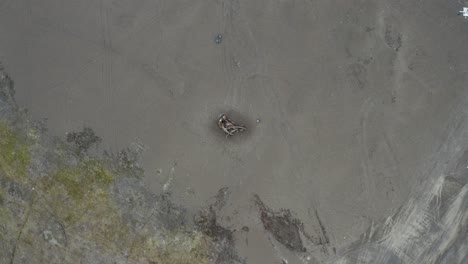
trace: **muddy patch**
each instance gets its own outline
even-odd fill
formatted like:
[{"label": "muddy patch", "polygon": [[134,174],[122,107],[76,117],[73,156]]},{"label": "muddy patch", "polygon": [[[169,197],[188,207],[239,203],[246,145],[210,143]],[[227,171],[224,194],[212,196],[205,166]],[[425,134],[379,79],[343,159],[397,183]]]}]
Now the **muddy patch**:
[{"label": "muddy patch", "polygon": [[390,25],[386,25],[384,39],[385,39],[385,43],[391,48],[397,52],[399,51],[399,50],[402,46],[402,35],[394,26]]},{"label": "muddy patch", "polygon": [[195,215],[194,220],[195,225],[202,233],[211,238],[212,238],[215,243],[215,250],[214,248],[216,258],[212,260],[214,264],[225,264],[246,263],[245,260],[240,257],[235,250],[235,240],[233,235],[236,230],[232,230],[228,228],[221,226],[218,220],[219,211],[224,207],[229,196],[229,189],[225,187],[219,190],[217,194],[213,197],[211,202],[207,207],[202,209]]},{"label": "muddy patch", "polygon": [[254,195],[254,201],[260,213],[260,219],[266,231],[272,235],[275,240],[290,250],[297,253],[310,252],[321,252],[315,256],[318,257],[325,257],[329,256],[331,245],[331,243],[324,224],[321,219],[317,210],[312,210],[308,213],[312,216],[311,225],[307,231],[302,221],[295,217],[289,209],[281,209],[275,211],[265,205],[258,195]]},{"label": "muddy patch", "polygon": [[354,63],[350,65],[349,65],[347,69],[347,75],[352,79],[354,84],[361,90],[365,88],[368,82],[367,79],[367,71],[366,66],[360,63]]},{"label": "muddy patch", "polygon": [[281,209],[276,212],[267,207],[263,202],[258,195],[254,195],[255,202],[258,207],[260,214],[260,219],[266,231],[267,231],[280,243],[290,250],[298,252],[305,252],[306,248],[304,247],[300,232],[303,230],[303,225],[298,219],[294,218],[289,210],[285,209]]}]

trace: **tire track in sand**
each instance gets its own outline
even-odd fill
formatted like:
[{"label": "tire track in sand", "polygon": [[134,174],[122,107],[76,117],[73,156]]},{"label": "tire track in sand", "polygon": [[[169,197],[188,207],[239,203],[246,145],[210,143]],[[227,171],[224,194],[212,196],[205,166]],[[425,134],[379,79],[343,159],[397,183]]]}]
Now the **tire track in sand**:
[{"label": "tire track in sand", "polygon": [[361,114],[360,126],[361,130],[360,135],[361,157],[362,177],[366,202],[367,205],[366,208],[371,208],[373,212],[369,212],[369,209],[367,209],[367,216],[372,214],[376,211],[375,205],[372,201],[372,195],[371,191],[375,186],[375,182],[370,172],[371,168],[371,161],[369,155],[369,148],[367,140],[367,130],[369,115],[370,112],[375,105],[369,97],[363,104],[361,108]]},{"label": "tire track in sand", "polygon": [[229,41],[223,40],[221,44],[222,55],[221,58],[221,63],[225,81],[226,82],[227,92],[224,101],[224,105],[233,106],[238,105],[240,98],[239,91],[239,75],[235,73],[235,63],[234,59],[237,51],[239,50],[238,45],[236,42],[240,35],[234,23],[235,18],[239,13],[240,4],[238,0],[234,0],[230,1],[226,0],[221,3],[222,22],[221,25],[224,38],[228,37]]},{"label": "tire track in sand", "polygon": [[[109,30],[108,17],[108,10],[105,5],[104,0],[100,0],[100,14],[101,32],[103,44],[103,60],[101,68],[101,79],[103,84],[105,95],[107,108],[111,111],[113,110],[114,101],[115,97],[114,94],[114,90],[112,86],[112,59],[111,55],[112,49],[112,45],[111,38]],[[117,145],[116,135],[116,131],[112,129],[112,143],[114,146]],[[105,128],[110,128],[113,120],[113,118],[106,118]]]}]

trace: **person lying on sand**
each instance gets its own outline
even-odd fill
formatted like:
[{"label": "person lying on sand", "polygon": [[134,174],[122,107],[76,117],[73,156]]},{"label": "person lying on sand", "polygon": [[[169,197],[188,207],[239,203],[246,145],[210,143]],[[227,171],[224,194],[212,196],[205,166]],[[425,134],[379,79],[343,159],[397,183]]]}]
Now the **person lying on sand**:
[{"label": "person lying on sand", "polygon": [[237,132],[246,130],[246,127],[239,125],[236,124],[229,120],[225,114],[222,114],[219,119],[217,123],[218,127],[222,130],[228,135],[226,136],[232,136]]}]

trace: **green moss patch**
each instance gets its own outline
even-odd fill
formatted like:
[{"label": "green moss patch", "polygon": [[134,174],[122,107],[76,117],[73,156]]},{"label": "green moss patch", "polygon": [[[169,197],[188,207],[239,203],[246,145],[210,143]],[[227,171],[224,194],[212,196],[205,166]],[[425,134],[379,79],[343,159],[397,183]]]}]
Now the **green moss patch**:
[{"label": "green moss patch", "polygon": [[180,230],[180,231],[168,233],[157,238],[143,236],[134,244],[131,256],[130,257],[131,262],[136,262],[144,260],[144,262],[159,264],[169,263],[180,264],[205,264],[209,263],[211,244],[212,246],[211,239],[202,233],[197,231],[190,231]]},{"label": "green moss patch", "polygon": [[126,245],[129,239],[130,230],[126,225],[122,223],[120,212],[113,203],[109,193],[109,189],[114,181],[114,176],[104,165],[102,161],[95,159],[83,161],[78,166],[60,168],[50,176],[42,180],[40,189],[43,194],[41,205],[71,232],[74,230],[80,230],[80,236],[90,241],[94,241],[104,252],[121,252]]},{"label": "green moss patch", "polygon": [[67,224],[70,224],[77,221],[86,214],[101,209],[109,204],[108,190],[114,179],[112,175],[99,160],[89,160],[81,163],[78,166],[61,168],[49,177],[45,178],[42,182],[42,189],[45,195],[42,197],[48,201],[47,205],[52,213],[59,219]]},{"label": "green moss patch", "polygon": [[28,172],[28,168],[30,161],[30,155],[29,151],[28,146],[20,141],[15,133],[4,123],[0,121],[0,173],[2,173],[8,178],[20,182],[24,182],[27,180]]}]

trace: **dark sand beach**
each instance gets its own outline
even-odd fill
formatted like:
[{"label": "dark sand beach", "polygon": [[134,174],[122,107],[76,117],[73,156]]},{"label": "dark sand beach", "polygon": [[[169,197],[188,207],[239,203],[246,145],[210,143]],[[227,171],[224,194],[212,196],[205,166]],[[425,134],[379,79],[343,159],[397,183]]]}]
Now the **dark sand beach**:
[{"label": "dark sand beach", "polygon": [[[433,228],[401,231],[404,227],[422,225],[420,219],[410,219],[413,214],[426,213],[446,180],[438,178],[457,172],[457,186],[452,203],[458,195],[465,207],[446,212],[466,220],[466,184],[463,154],[467,147],[468,109],[468,21],[457,15],[465,3],[439,0],[417,1],[228,0],[190,1],[186,0],[10,1],[0,1],[0,60],[14,80],[17,104],[26,107],[34,120],[46,119],[50,135],[64,137],[66,133],[89,126],[103,139],[100,148],[115,152],[136,143],[142,150],[143,184],[154,194],[170,191],[175,202],[194,210],[211,202],[219,189],[226,188],[228,196],[217,214],[218,224],[233,231],[236,250],[248,264],[296,263],[465,263],[467,239],[448,234],[456,219],[434,220],[443,231],[434,234],[446,240],[424,246],[411,237],[433,234]],[[221,112],[247,127],[246,131],[227,138],[215,124]],[[289,232],[300,232],[302,245],[282,243],[284,236],[274,232],[283,221],[296,224]],[[458,259],[445,260],[440,255],[420,255],[429,247],[445,252],[458,248]],[[219,44],[215,40],[217,34],[223,35]],[[434,196],[421,197],[435,190]]]}]

